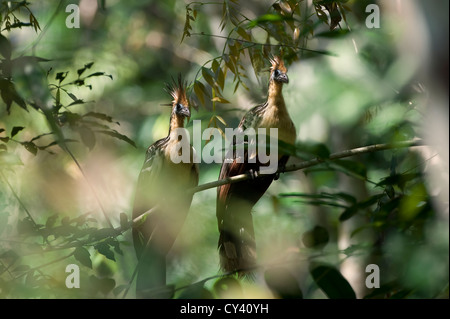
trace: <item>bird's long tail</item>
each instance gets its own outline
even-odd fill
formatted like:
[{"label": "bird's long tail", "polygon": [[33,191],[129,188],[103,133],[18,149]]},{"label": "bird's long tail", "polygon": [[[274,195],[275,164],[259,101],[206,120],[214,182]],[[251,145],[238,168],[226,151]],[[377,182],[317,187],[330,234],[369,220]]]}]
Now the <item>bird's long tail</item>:
[{"label": "bird's long tail", "polygon": [[227,203],[225,212],[219,226],[219,239],[218,244],[220,259],[220,264],[223,271],[228,272],[238,271],[239,276],[249,274],[256,263],[256,247],[251,209],[252,205],[244,200],[233,198]]},{"label": "bird's long tail", "polygon": [[[163,236],[162,231],[156,227],[149,236],[143,229],[133,229],[133,239],[135,246],[136,254],[138,258],[136,284],[136,297],[139,298],[151,299],[156,298],[170,298],[171,296],[169,291],[167,291],[166,280],[166,257],[169,247],[166,247],[165,239]],[[153,229],[153,227],[148,227],[144,230]]]}]

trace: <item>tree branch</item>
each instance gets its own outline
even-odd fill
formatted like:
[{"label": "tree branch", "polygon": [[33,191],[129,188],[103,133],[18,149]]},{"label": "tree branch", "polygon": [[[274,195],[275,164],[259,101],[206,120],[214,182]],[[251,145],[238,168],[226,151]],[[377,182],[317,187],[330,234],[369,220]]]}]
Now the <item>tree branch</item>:
[{"label": "tree branch", "polygon": [[[299,163],[290,165],[281,170],[278,170],[277,173],[285,173],[299,170],[311,167],[325,162],[367,153],[382,151],[390,149],[406,148],[425,145],[421,140],[411,140],[385,144],[376,144],[335,153],[331,154],[328,158],[317,158]],[[200,185],[190,190],[194,193],[228,184],[231,184],[247,180],[253,178],[250,173],[246,173],[238,175]],[[262,174],[256,178],[263,176]]]},{"label": "tree branch", "polygon": [[[362,154],[393,149],[415,147],[424,145],[421,140],[410,140],[400,142],[384,144],[376,144],[343,151],[331,154],[328,158],[318,158],[287,166],[283,169],[277,171],[277,173],[286,173],[304,169],[326,162]],[[114,228],[112,233],[117,235],[106,234],[104,238],[89,239],[56,247],[52,247],[49,251],[73,248],[98,242],[112,236],[117,236],[131,228],[139,225],[143,220],[147,216],[153,213],[159,206],[155,206],[132,220],[124,227],[121,226]],[[203,184],[189,190],[194,193],[228,184],[232,184],[254,178],[250,173],[246,173]],[[265,175],[259,175],[255,178],[259,178]]]}]

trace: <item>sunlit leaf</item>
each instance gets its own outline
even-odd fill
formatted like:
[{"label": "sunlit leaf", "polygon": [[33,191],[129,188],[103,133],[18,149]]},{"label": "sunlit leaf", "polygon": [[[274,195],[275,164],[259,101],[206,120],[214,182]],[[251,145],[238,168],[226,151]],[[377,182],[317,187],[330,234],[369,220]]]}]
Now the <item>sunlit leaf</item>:
[{"label": "sunlit leaf", "polygon": [[225,104],[230,103],[229,101],[221,97],[217,96],[212,99],[210,100],[213,102],[217,102]]}]

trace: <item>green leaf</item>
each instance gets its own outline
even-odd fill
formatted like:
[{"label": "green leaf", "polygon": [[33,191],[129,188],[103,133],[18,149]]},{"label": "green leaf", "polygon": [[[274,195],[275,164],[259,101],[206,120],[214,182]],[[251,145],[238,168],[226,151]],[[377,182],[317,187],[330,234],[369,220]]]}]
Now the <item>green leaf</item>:
[{"label": "green leaf", "polygon": [[77,70],[78,77],[79,76],[81,76],[82,72],[83,74],[85,70],[91,68],[94,63],[95,62],[91,62],[87,64],[86,63],[84,67]]},{"label": "green leaf", "polygon": [[32,142],[23,142],[22,144],[26,150],[33,154],[33,155],[37,155],[38,149],[36,145]]},{"label": "green leaf", "polygon": [[331,299],[356,299],[356,295],[351,286],[348,282],[337,269],[332,266],[324,264],[311,264],[309,269],[314,281],[327,296]]},{"label": "green leaf", "polygon": [[59,217],[58,214],[55,214],[47,218],[47,220],[45,226],[47,228],[51,228],[55,225],[56,221],[58,218]]},{"label": "green leaf", "polygon": [[79,99],[73,94],[67,91],[66,90],[66,94],[75,102],[79,101],[81,99]]},{"label": "green leaf", "polygon": [[103,113],[93,112],[89,112],[85,114],[84,113],[83,117],[93,117],[110,123],[114,123],[119,124],[119,122],[115,122],[114,122],[112,117],[108,115]]},{"label": "green leaf", "polygon": [[88,250],[86,248],[79,246],[81,247],[77,247],[74,252],[74,258],[78,261],[83,265],[92,269],[92,262],[90,258],[90,254]]},{"label": "green leaf", "polygon": [[25,128],[25,127],[20,126],[16,126],[12,128],[10,136],[11,138],[13,137],[19,132]]},{"label": "green leaf", "polygon": [[10,41],[5,37],[1,34],[0,35],[0,53],[6,60],[10,60],[12,50]]},{"label": "green leaf", "polygon": [[354,205],[350,206],[343,211],[339,218],[339,221],[343,222],[343,221],[347,220],[357,214],[359,210],[368,208],[379,201],[384,195],[385,194],[377,194],[370,197],[363,201],[354,204]]},{"label": "green leaf", "polygon": [[393,174],[385,178],[383,178],[381,182],[377,183],[377,186],[394,185],[398,185],[403,190],[406,184],[406,183],[421,177],[421,173],[410,173],[406,174]]},{"label": "green leaf", "polygon": [[284,16],[279,14],[265,14],[252,21],[248,24],[247,28],[253,28],[261,24],[266,23],[274,23],[284,21],[291,21],[295,20],[291,17]]},{"label": "green leaf", "polygon": [[113,137],[124,141],[135,147],[136,147],[135,142],[131,140],[131,139],[126,136],[121,134],[114,130],[108,131],[104,130],[106,131],[101,130],[103,131],[96,131],[96,132],[111,136]]},{"label": "green leaf", "polygon": [[251,41],[251,35],[245,31],[242,27],[238,27],[236,31],[243,39],[247,41]]},{"label": "green leaf", "polygon": [[195,94],[199,100],[202,105],[206,104],[205,103],[204,91],[206,91],[202,88],[203,84],[201,82],[197,81],[195,81],[194,84],[194,90]]},{"label": "green leaf", "polygon": [[94,132],[88,127],[86,126],[82,126],[80,127],[79,127],[78,131],[80,135],[81,141],[82,139],[83,144],[89,148],[89,150],[92,150],[96,143],[96,140]]},{"label": "green leaf", "polygon": [[73,102],[68,105],[67,106],[67,107],[79,104],[84,104],[87,102],[83,101],[85,100],[79,99]]},{"label": "green leaf", "polygon": [[9,115],[10,114],[10,110],[12,103],[13,102],[14,102],[22,108],[27,111],[27,107],[25,102],[21,97],[16,90],[14,85],[10,80],[4,79],[0,79],[0,85],[1,97],[5,104],[6,104],[6,108]]},{"label": "green leaf", "polygon": [[225,82],[225,74],[221,68],[219,67],[217,71],[216,72],[217,83],[222,91],[223,91]]},{"label": "green leaf", "polygon": [[68,71],[66,72],[61,72],[57,73],[55,79],[59,81],[59,83],[63,82],[66,77],[67,77],[68,73]]},{"label": "green leaf", "polygon": [[86,78],[94,77],[103,76],[109,77],[112,81],[113,78],[112,75],[107,74],[104,72],[94,72],[96,73],[89,74]]},{"label": "green leaf", "polygon": [[204,67],[202,67],[202,75],[205,80],[211,87],[215,87],[214,74],[212,71]]},{"label": "green leaf", "polygon": [[111,260],[116,261],[115,258],[113,250],[112,252],[109,245],[105,243],[101,243],[94,246],[96,250],[107,258]]},{"label": "green leaf", "polygon": [[218,102],[224,104],[226,104],[231,103],[229,101],[221,97],[217,96],[212,99],[210,100],[213,102]]},{"label": "green leaf", "polygon": [[359,209],[359,207],[358,205],[354,205],[345,209],[341,215],[339,217],[339,221],[341,222],[345,221],[349,219],[358,213]]}]

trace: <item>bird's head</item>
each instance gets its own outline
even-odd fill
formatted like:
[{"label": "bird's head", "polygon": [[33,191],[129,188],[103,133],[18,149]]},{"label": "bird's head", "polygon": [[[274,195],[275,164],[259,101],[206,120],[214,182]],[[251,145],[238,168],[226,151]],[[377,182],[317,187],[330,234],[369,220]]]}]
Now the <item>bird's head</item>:
[{"label": "bird's head", "polygon": [[181,75],[179,75],[177,81],[173,80],[171,86],[169,83],[166,87],[168,93],[173,97],[172,104],[172,113],[175,117],[183,119],[191,116],[190,108],[187,96],[186,95],[186,89],[187,83],[183,81]]},{"label": "bird's head", "polygon": [[270,79],[271,81],[275,81],[277,83],[289,83],[289,79],[287,75],[287,69],[284,64],[283,60],[279,57],[278,56],[274,56],[274,57],[270,59],[271,65],[271,72]]}]

